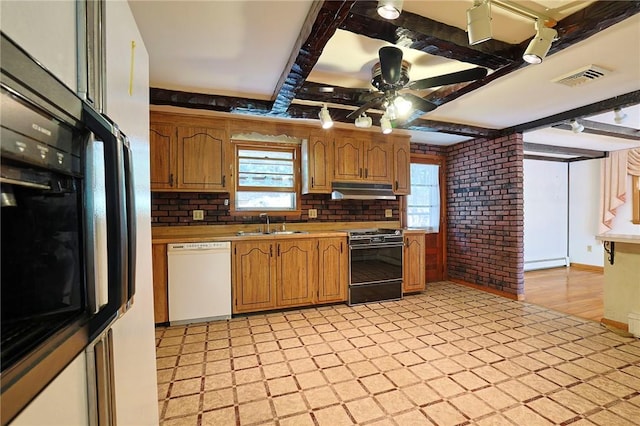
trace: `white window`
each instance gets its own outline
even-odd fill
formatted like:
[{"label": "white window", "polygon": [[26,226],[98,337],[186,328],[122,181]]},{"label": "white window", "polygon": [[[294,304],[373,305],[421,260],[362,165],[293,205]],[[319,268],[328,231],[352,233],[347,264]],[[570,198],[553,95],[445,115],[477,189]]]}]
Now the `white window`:
[{"label": "white window", "polygon": [[296,211],[298,202],[297,190],[298,184],[297,147],[287,146],[283,147],[236,145],[236,168],[237,172],[234,210],[243,212],[270,211]]},{"label": "white window", "polygon": [[410,175],[411,177],[411,192],[407,199],[407,226],[409,227],[426,229],[432,231],[439,232],[440,212],[440,187],[439,182],[440,166],[436,164],[411,163]]}]

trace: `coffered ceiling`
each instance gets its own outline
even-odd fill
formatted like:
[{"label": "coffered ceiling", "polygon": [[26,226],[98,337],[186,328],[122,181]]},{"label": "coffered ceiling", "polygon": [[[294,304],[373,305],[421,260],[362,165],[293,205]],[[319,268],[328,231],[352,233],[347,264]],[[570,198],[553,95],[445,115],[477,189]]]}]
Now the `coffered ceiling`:
[{"label": "coffered ceiling", "polygon": [[[488,69],[488,75],[481,80],[411,92],[438,105],[432,112],[415,111],[409,118],[396,120],[394,131],[410,133],[414,142],[448,145],[477,137],[493,136],[512,131],[523,131],[526,141],[540,145],[606,151],[640,146],[640,1],[519,1],[511,2],[555,19],[558,37],[542,64],[529,66],[520,56],[535,33],[533,21],[492,5],[492,40],[470,47],[466,32],[466,10],[474,5],[472,1],[405,1],[400,17],[390,22],[376,15],[376,1],[143,1],[129,0],[150,57],[151,104],[156,104],[317,122],[319,107],[326,102],[335,121],[354,126],[346,116],[371,98],[371,68],[378,60],[378,49],[393,44],[402,50],[404,59],[410,63],[409,79],[416,80],[480,66]],[[607,71],[603,77],[571,88],[553,81],[591,65]],[[566,129],[570,119],[587,119],[584,132],[577,134]],[[622,123],[613,122],[613,107],[621,105],[628,118]],[[376,126],[382,111],[368,110]]]}]

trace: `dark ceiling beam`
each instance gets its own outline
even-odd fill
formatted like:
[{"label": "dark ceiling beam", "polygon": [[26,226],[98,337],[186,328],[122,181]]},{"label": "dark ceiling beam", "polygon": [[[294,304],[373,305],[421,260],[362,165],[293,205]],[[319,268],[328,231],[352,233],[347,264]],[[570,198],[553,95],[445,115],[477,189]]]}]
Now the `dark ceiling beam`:
[{"label": "dark ceiling beam", "polygon": [[[632,128],[587,120],[582,119],[578,122],[585,128],[581,133],[593,134],[597,135],[631,140],[640,141],[640,131]],[[563,123],[552,126],[555,128],[572,131],[572,126],[568,123]]]},{"label": "dark ceiling beam", "polygon": [[524,154],[524,159],[527,160],[547,161],[556,162],[568,163],[571,159],[567,158],[557,157],[538,155],[526,154]]},{"label": "dark ceiling beam", "polygon": [[169,105],[173,106],[197,109],[203,109],[224,112],[231,112],[260,115],[266,115],[271,112],[273,102],[267,101],[243,98],[178,91],[158,88],[150,88],[150,104],[155,105]]},{"label": "dark ceiling beam", "polygon": [[525,152],[532,152],[565,155],[569,155],[579,157],[596,158],[600,158],[606,155],[606,151],[593,150],[571,147],[566,147],[542,144],[525,142],[523,148]]},{"label": "dark ceiling beam", "polygon": [[591,116],[605,112],[611,111],[617,107],[624,108],[633,105],[640,104],[640,91],[636,91],[607,99],[584,106],[528,122],[500,130],[499,135],[507,135],[515,133],[522,133],[548,127],[566,122],[572,119],[579,119],[587,116]]},{"label": "dark ceiling beam", "polygon": [[326,1],[314,1],[309,12],[286,66],[275,89],[273,106],[271,114],[279,116],[284,115],[301,87],[317,62],[325,46],[340,25],[347,17],[350,10],[356,2],[354,0],[342,1],[324,0]]},{"label": "dark ceiling beam", "polygon": [[418,50],[433,55],[440,56],[493,69],[497,69],[509,64],[518,58],[517,53],[518,46],[496,40],[492,40],[470,47],[466,31],[403,10],[399,17],[392,21],[386,20],[378,15],[376,9],[377,1],[358,1],[351,10],[353,14],[339,27],[341,29],[372,38],[386,41],[393,44]]}]

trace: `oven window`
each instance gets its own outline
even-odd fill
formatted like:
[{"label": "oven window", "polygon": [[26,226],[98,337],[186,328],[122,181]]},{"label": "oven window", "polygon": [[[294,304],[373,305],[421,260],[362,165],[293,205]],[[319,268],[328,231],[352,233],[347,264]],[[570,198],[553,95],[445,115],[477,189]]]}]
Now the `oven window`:
[{"label": "oven window", "polygon": [[78,188],[79,182],[71,178],[54,178],[50,179],[55,191],[29,188],[24,186],[3,184],[3,194],[11,192],[13,201],[2,206],[1,235],[2,252],[1,305],[2,328],[1,333],[2,370],[61,328],[84,311],[82,237],[81,232],[82,220],[79,209],[80,201]]},{"label": "oven window", "polygon": [[401,280],[403,276],[402,259],[402,245],[395,247],[380,247],[352,248],[350,261],[351,275],[351,285],[358,285],[397,280]]}]

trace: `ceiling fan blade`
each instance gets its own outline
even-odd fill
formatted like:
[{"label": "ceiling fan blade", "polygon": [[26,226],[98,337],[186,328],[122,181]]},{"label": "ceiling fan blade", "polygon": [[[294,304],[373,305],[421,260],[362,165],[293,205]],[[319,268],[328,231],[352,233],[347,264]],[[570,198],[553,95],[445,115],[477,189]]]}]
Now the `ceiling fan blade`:
[{"label": "ceiling fan blade", "polygon": [[401,50],[393,46],[385,46],[380,49],[379,53],[381,72],[384,82],[392,85],[397,84],[401,77],[402,63],[402,59],[403,55]]},{"label": "ceiling fan blade", "polygon": [[402,95],[406,101],[410,101],[414,109],[419,110],[424,112],[428,112],[433,110],[437,108],[437,105],[431,102],[410,93],[406,93]]},{"label": "ceiling fan blade", "polygon": [[405,87],[413,90],[417,90],[440,86],[465,82],[483,78],[487,75],[487,71],[485,68],[478,67],[466,70],[418,80],[411,82]]},{"label": "ceiling fan blade", "polygon": [[380,100],[384,98],[384,94],[383,96],[382,94],[377,97],[369,101],[356,110],[350,113],[345,117],[348,119],[354,119],[358,117],[363,113],[367,111],[370,108],[376,105],[380,102]]}]

